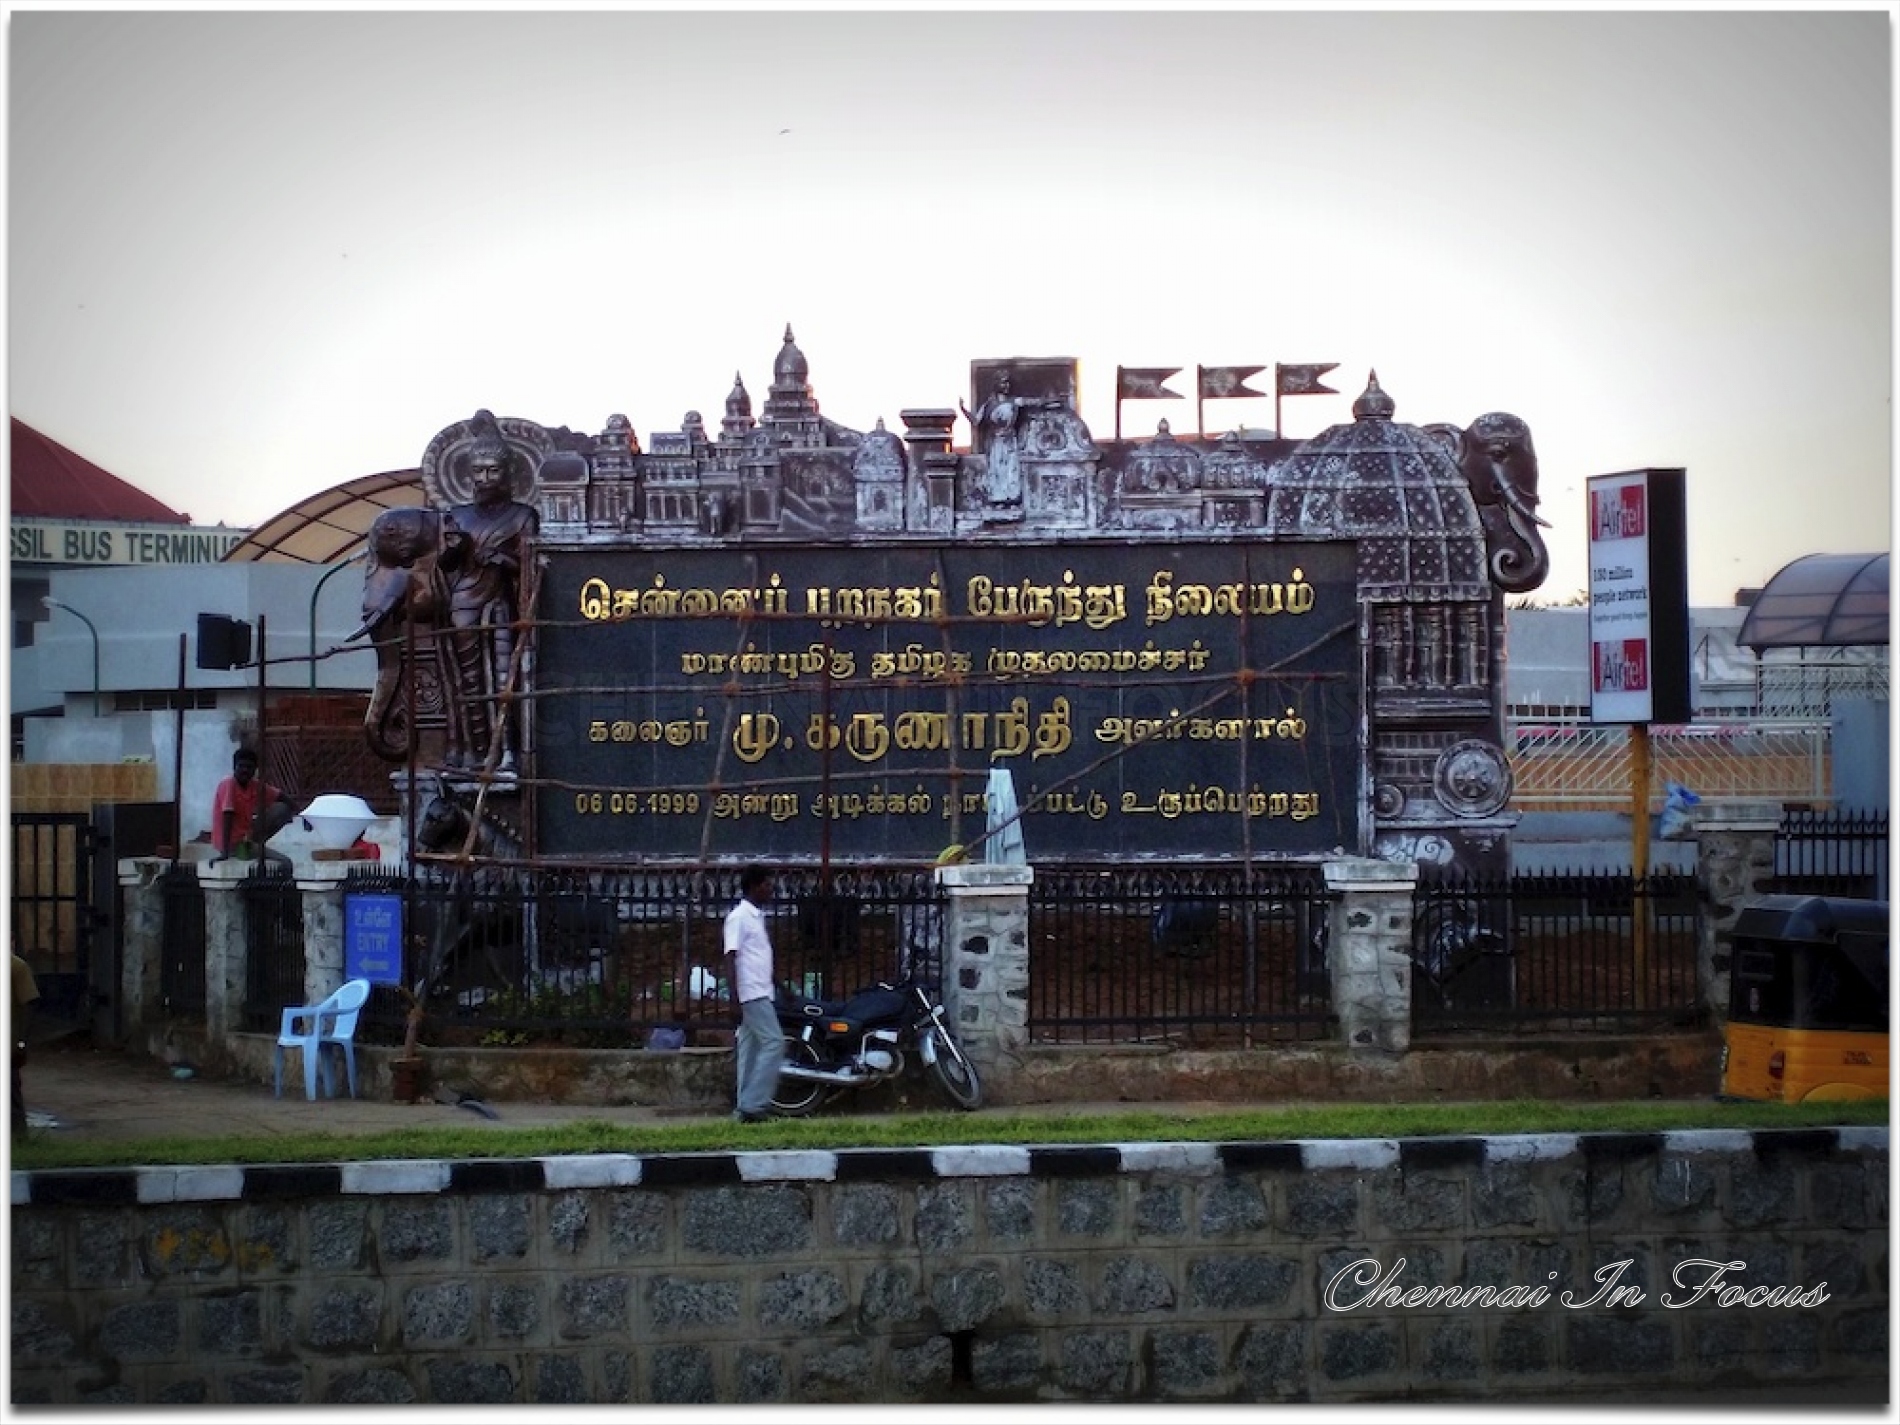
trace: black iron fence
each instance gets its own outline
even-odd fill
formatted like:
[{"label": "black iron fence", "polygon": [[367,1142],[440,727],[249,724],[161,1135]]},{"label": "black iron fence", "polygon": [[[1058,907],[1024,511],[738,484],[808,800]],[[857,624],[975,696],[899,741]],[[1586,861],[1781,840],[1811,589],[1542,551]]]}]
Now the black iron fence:
[{"label": "black iron fence", "polygon": [[1416,1034],[1468,1029],[1618,1029],[1692,1024],[1699,1021],[1696,966],[1700,905],[1694,878],[1687,875],[1636,876],[1595,873],[1530,873],[1492,881],[1425,875],[1414,893],[1412,1017]]},{"label": "black iron fence", "polygon": [[1888,895],[1888,819],[1885,812],[1791,809],[1784,812],[1776,836],[1774,878],[1763,889],[1775,893],[1885,899]]},{"label": "black iron fence", "polygon": [[[380,870],[352,875],[345,894],[397,894],[402,898],[402,985],[422,993],[422,1043],[501,1046],[535,1043],[590,1047],[639,1047],[660,1027],[699,1031],[728,1031],[737,1018],[723,964],[722,921],[739,896],[736,867],[590,870],[428,869],[407,880]],[[927,870],[785,868],[776,871],[776,899],[768,909],[778,978],[819,993],[840,995],[911,969],[932,980],[940,977],[942,899]],[[402,1034],[410,1000],[394,985],[379,988],[364,1014],[368,1037],[392,1042]]]},{"label": "black iron fence", "polygon": [[1038,863],[1029,897],[1030,974],[1028,1028],[1032,1043],[1091,1044],[1163,1041],[1194,1047],[1234,1047],[1327,1037],[1334,1028],[1325,960],[1328,895],[1318,871],[1307,868],[1050,866]]},{"label": "black iron fence", "polygon": [[278,1032],[282,1008],[306,1003],[304,936],[302,896],[288,866],[259,860],[238,888],[246,930],[246,990],[241,1018],[245,1030]]},{"label": "black iron fence", "polygon": [[[736,867],[589,870],[423,867],[410,877],[379,867],[353,872],[344,894],[400,897],[399,950],[364,1014],[365,1038],[400,1043],[414,989],[421,989],[422,1042],[435,1045],[641,1047],[657,1028],[728,1031],[736,1018],[722,956],[722,921],[738,896]],[[1331,896],[1316,867],[1112,867],[1038,864],[1029,895],[1029,1038],[1040,1045],[1168,1042],[1195,1048],[1234,1048],[1327,1039],[1338,1032],[1327,959]],[[1630,1029],[1699,1022],[1695,970],[1700,906],[1693,877],[1590,873],[1530,874],[1493,882],[1425,877],[1415,892],[1412,985],[1414,1033]],[[927,868],[781,868],[769,913],[779,980],[836,996],[910,969],[940,981],[945,899]],[[301,899],[292,880],[261,870],[242,885],[249,972],[244,1020],[252,1030],[273,1030],[283,1006],[304,1001]],[[167,876],[163,990],[168,1014],[204,1012],[204,899],[193,867]]]}]

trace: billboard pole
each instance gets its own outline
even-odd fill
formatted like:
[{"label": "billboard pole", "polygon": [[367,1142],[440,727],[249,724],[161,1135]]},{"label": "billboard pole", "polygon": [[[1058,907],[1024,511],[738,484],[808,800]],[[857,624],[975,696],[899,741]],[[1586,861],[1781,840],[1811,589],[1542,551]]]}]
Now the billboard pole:
[{"label": "billboard pole", "polygon": [[1642,894],[1632,896],[1633,1008],[1647,1008],[1650,831],[1649,804],[1652,758],[1649,730],[1651,723],[1680,724],[1692,720],[1687,580],[1685,470],[1654,467],[1587,479],[1590,585],[1591,722],[1622,722],[1628,725],[1633,880]]},{"label": "billboard pole", "polygon": [[1632,832],[1632,864],[1638,893],[1632,899],[1633,963],[1633,1008],[1639,1011],[1646,1009],[1649,953],[1648,915],[1648,889],[1650,846],[1649,791],[1652,755],[1648,724],[1639,722],[1629,726]]}]

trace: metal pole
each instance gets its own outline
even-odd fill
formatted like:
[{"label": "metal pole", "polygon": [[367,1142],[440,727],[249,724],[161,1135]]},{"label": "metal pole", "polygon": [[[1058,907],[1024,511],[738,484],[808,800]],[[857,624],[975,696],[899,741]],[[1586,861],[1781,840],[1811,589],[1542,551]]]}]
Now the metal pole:
[{"label": "metal pole", "polygon": [[267,699],[266,617],[260,613],[258,620],[257,665],[257,750],[259,767],[258,777],[267,779],[269,763],[266,759]]},{"label": "metal pole", "polygon": [[309,605],[309,689],[314,692],[317,687],[317,626],[316,622],[318,598],[325,583],[337,573],[347,568],[357,561],[353,558],[333,566],[324,573],[314,586]]},{"label": "metal pole", "polygon": [[101,653],[99,636],[96,628],[89,620],[85,620],[92,639],[93,714],[96,719],[102,715],[101,698]]},{"label": "metal pole", "polygon": [[1648,725],[1640,723],[1630,725],[1630,782],[1633,842],[1632,859],[1635,883],[1632,904],[1634,995],[1633,1008],[1641,1011],[1647,1007],[1648,945],[1648,881],[1650,850],[1649,787],[1652,760]]},{"label": "metal pole", "polygon": [[99,635],[96,627],[88,617],[73,607],[47,594],[41,598],[43,607],[62,609],[80,619],[87,626],[92,642],[92,668],[93,714],[95,718],[101,716],[101,668]]},{"label": "metal pole", "polygon": [[[1259,977],[1257,920],[1259,911],[1250,809],[1247,800],[1251,784],[1250,739],[1240,739],[1240,825],[1243,866],[1242,895],[1240,905],[1243,922],[1245,963],[1243,971],[1248,1005],[1256,1005]],[[1253,672],[1249,600],[1241,602],[1238,656],[1242,728],[1251,728]],[[1243,550],[1243,578],[1251,589],[1253,569],[1251,553]],[[1243,1045],[1250,1050],[1257,1046],[1251,1020],[1243,1029]],[[1295,967],[1296,997],[1299,962],[1296,948]]]},{"label": "metal pole", "polygon": [[819,891],[821,898],[828,897],[830,888],[831,832],[832,819],[831,798],[832,681],[831,676],[832,643],[827,630],[824,647],[825,661],[821,676],[821,696],[822,728],[820,752],[820,882]]},{"label": "metal pole", "polygon": [[173,854],[175,858],[183,857],[184,788],[182,778],[185,732],[185,707],[187,687],[187,653],[188,635],[182,632],[179,636],[177,698],[175,713],[174,786],[174,823]]}]

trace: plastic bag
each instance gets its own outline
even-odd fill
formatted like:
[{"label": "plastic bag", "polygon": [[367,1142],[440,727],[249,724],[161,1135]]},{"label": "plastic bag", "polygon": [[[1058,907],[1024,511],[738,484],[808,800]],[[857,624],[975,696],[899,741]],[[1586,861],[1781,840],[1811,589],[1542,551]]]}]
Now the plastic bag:
[{"label": "plastic bag", "polygon": [[1665,800],[1660,820],[1659,836],[1666,840],[1692,840],[1695,833],[1694,808],[1701,800],[1697,794],[1673,780],[1665,780]]}]

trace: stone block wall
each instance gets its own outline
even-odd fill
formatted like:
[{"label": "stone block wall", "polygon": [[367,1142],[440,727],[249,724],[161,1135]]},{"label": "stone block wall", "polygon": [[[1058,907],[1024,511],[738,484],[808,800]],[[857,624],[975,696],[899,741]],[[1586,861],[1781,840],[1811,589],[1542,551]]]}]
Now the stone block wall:
[{"label": "stone block wall", "polygon": [[[14,1405],[726,1403],[1069,1401],[1152,1402],[1586,1401],[1596,1407],[1620,1393],[1807,1386],[1884,1393],[1888,1355],[1887,1130],[1806,1131],[724,1153],[14,1173],[10,1366]],[[1690,1303],[1718,1269],[1728,1285]]]},{"label": "stone block wall", "polygon": [[1762,888],[1774,875],[1776,835],[1781,811],[1775,804],[1737,804],[1696,809],[1697,878],[1703,903],[1698,932],[1698,990],[1714,1023],[1725,1024],[1728,1017],[1733,930],[1742,910],[1762,893]]}]

